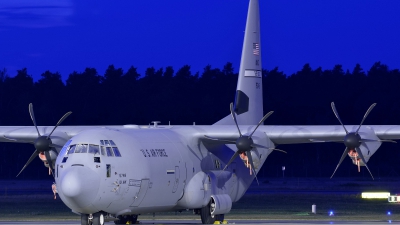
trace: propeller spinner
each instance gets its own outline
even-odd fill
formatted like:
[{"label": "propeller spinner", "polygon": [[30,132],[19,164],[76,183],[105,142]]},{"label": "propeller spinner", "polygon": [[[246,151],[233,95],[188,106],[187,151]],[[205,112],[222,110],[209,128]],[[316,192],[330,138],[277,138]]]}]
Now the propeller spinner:
[{"label": "propeller spinner", "polygon": [[29,105],[29,112],[34,125],[36,129],[38,134],[38,138],[34,141],[35,150],[24,166],[18,174],[17,177],[21,174],[24,169],[28,166],[35,157],[41,153],[45,155],[46,160],[49,165],[50,170],[52,171],[52,160],[50,156],[50,151],[54,146],[50,137],[55,130],[72,112],[67,112],[58,122],[53,129],[47,136],[43,136],[41,135],[37,126],[34,114],[33,108],[33,104],[31,102]]}]

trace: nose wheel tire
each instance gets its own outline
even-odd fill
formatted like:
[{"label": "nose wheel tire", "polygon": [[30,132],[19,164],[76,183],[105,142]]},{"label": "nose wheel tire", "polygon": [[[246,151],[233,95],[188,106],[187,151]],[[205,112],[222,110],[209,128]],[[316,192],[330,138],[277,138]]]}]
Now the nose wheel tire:
[{"label": "nose wheel tire", "polygon": [[104,225],[104,215],[101,213],[97,213],[93,214],[92,224],[89,225]]}]

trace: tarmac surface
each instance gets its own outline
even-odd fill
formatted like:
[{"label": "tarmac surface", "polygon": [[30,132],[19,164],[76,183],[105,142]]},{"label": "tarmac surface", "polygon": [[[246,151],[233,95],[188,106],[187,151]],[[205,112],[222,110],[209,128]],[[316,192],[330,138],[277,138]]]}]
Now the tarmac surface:
[{"label": "tarmac surface", "polygon": [[[283,225],[306,224],[318,225],[333,224],[356,225],[364,224],[369,225],[400,224],[400,221],[387,221],[377,222],[355,221],[336,221],[332,222],[328,221],[308,221],[304,220],[300,221],[276,221],[254,220],[232,220],[227,222],[230,224],[236,224],[245,225],[249,224],[266,225]],[[61,221],[47,221],[43,222],[39,221],[31,221],[11,222],[4,221],[0,223],[0,225],[36,225],[41,224],[45,225],[49,224],[60,225],[80,225],[80,221],[69,221],[65,222]],[[187,224],[190,225],[197,224],[201,224],[201,221],[197,220],[156,220],[158,221],[150,220],[140,221],[140,224],[151,224],[174,225],[183,225]],[[112,222],[106,222],[105,225],[110,225],[115,224]]]}]

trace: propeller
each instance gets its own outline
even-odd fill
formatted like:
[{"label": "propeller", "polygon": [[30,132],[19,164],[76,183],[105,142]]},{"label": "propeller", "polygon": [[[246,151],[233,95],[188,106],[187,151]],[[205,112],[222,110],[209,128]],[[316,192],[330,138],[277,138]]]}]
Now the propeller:
[{"label": "propeller", "polygon": [[[268,149],[275,150],[286,153],[285,151],[279,149],[271,148],[264,146],[256,144],[253,141],[252,136],[258,128],[273,112],[274,111],[271,111],[264,116],[258,124],[250,135],[243,135],[240,130],[237,122],[236,115],[233,109],[233,103],[231,103],[230,106],[230,111],[240,136],[239,137],[236,141],[232,140],[221,139],[208,136],[205,135],[205,138],[210,139],[208,140],[219,141],[228,144],[235,144],[237,148],[237,150],[223,169],[224,170],[234,161],[237,156],[241,155],[248,160],[250,170],[250,174],[251,176],[253,171],[255,176],[257,175],[256,174],[254,168],[254,163],[252,158],[251,151],[254,148],[264,148]],[[257,183],[258,183],[257,177],[256,177]]]},{"label": "propeller", "polygon": [[66,113],[57,123],[53,129],[47,136],[41,135],[37,126],[36,122],[32,103],[30,103],[29,106],[29,113],[38,134],[38,138],[34,141],[35,150],[31,156],[18,174],[17,177],[21,174],[24,169],[30,164],[33,159],[41,153],[45,155],[47,163],[49,164],[49,167],[52,173],[52,160],[50,156],[50,151],[52,147],[58,146],[53,144],[50,137],[57,127],[72,113],[71,111]]},{"label": "propeller", "polygon": [[351,157],[355,157],[359,171],[360,171],[360,160],[365,165],[373,180],[374,178],[371,172],[368,167],[360,148],[360,144],[367,142],[389,142],[396,143],[395,141],[391,140],[379,140],[363,139],[358,133],[363,123],[369,114],[376,105],[376,103],[374,103],[369,107],[364,116],[358,128],[355,132],[349,132],[344,125],[341,120],[335,106],[334,102],[332,102],[331,105],[333,111],[336,117],[342,126],[346,133],[346,134],[343,141],[339,141],[339,142],[343,142],[346,147],[342,155],[336,168],[331,177],[332,178],[340,165],[348,153]]}]

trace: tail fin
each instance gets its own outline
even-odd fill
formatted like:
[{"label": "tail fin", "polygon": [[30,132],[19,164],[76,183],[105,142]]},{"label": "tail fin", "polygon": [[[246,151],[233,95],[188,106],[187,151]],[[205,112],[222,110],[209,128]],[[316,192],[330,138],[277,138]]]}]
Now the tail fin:
[{"label": "tail fin", "polygon": [[[246,26],[239,72],[236,94],[234,104],[234,111],[236,112],[238,124],[245,125],[256,125],[263,116],[262,70],[261,61],[260,25],[259,12],[259,0],[250,0],[249,5]],[[234,124],[230,114],[218,122],[214,125],[230,125]]]}]

